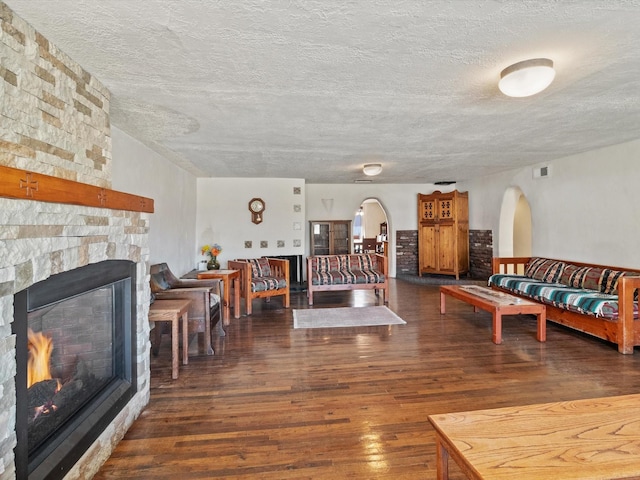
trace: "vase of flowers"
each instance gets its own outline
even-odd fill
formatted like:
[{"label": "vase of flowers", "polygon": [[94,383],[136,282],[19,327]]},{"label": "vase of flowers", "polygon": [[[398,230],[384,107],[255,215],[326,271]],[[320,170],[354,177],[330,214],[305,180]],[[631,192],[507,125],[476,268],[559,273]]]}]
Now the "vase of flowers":
[{"label": "vase of flowers", "polygon": [[203,246],[201,250],[201,254],[209,257],[210,258],[207,264],[207,270],[215,270],[220,269],[220,265],[217,260],[217,256],[222,252],[221,246],[217,244],[209,245],[208,244]]}]

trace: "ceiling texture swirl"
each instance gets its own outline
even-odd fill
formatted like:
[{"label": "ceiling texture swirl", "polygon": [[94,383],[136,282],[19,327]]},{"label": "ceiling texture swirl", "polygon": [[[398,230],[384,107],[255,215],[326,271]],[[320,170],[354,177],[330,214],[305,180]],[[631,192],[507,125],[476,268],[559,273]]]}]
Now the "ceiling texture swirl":
[{"label": "ceiling texture swirl", "polygon": [[[197,176],[305,178],[307,183],[350,183],[363,178],[362,165],[381,162],[384,171],[372,179],[376,183],[428,183],[451,180],[460,181],[551,160],[640,138],[640,1],[604,0],[557,1],[553,0],[445,0],[423,1],[381,0],[215,1],[199,0],[6,0],[7,5],[112,91],[111,123]],[[532,58],[550,58],[554,63],[557,77],[548,89],[530,98],[508,98],[497,89],[501,70],[513,63]]]}]

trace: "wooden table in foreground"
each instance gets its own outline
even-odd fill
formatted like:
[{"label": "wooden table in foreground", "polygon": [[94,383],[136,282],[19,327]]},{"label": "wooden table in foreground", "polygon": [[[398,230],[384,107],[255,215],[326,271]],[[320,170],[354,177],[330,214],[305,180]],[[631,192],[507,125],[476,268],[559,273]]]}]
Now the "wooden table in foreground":
[{"label": "wooden table in foreground", "polygon": [[428,416],[436,431],[437,461],[437,480],[448,480],[448,458],[452,457],[469,479],[520,480],[559,479],[607,479],[640,478],[640,394],[629,395],[465,412]]},{"label": "wooden table in foreground", "polygon": [[230,320],[230,290],[233,283],[234,299],[234,318],[240,318],[240,287],[239,283],[240,275],[240,270],[231,270],[221,269],[219,270],[214,270],[200,271],[196,274],[198,279],[221,279],[223,283],[223,321],[225,325],[228,325]]},{"label": "wooden table in foreground", "polygon": [[492,313],[493,318],[492,329],[492,341],[496,344],[502,343],[502,315],[533,314],[537,316],[537,332],[536,337],[539,342],[546,342],[546,309],[544,305],[484,287],[474,285],[464,286],[440,286],[440,313],[445,315],[445,296],[448,295],[473,306],[475,311],[481,309]]},{"label": "wooden table in foreground", "polygon": [[[156,300],[150,305],[148,319],[155,322],[171,322],[172,326],[171,340],[172,344],[172,379],[178,379],[179,357],[178,353],[179,351],[179,327],[178,322],[182,317],[183,349],[183,364],[188,365],[188,311],[191,301],[187,299],[170,299],[166,300]],[[161,333],[160,326],[155,326],[156,339],[159,346]]]}]

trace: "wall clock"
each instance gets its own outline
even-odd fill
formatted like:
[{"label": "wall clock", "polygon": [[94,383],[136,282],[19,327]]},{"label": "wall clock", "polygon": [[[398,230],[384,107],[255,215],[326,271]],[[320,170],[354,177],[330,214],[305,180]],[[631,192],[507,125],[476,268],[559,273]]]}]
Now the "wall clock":
[{"label": "wall clock", "polygon": [[248,208],[252,215],[252,221],[254,224],[258,224],[262,222],[263,218],[263,213],[265,209],[265,202],[260,198],[254,198],[249,201]]}]

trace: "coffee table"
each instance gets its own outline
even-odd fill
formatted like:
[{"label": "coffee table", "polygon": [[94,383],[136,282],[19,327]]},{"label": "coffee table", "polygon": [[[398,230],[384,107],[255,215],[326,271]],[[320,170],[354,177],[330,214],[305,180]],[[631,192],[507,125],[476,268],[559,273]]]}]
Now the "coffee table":
[{"label": "coffee table", "polygon": [[492,313],[492,341],[496,344],[502,344],[502,315],[533,314],[537,316],[537,332],[536,337],[539,342],[546,342],[546,309],[544,305],[489,288],[476,285],[447,285],[440,287],[440,313],[445,315],[445,296],[448,295],[473,306],[475,312],[479,309]]},{"label": "coffee table", "polygon": [[437,414],[428,417],[436,432],[437,464],[437,480],[449,479],[448,458],[453,458],[468,479],[517,480],[562,479],[619,479],[640,478],[640,394],[548,403],[455,413]]}]

